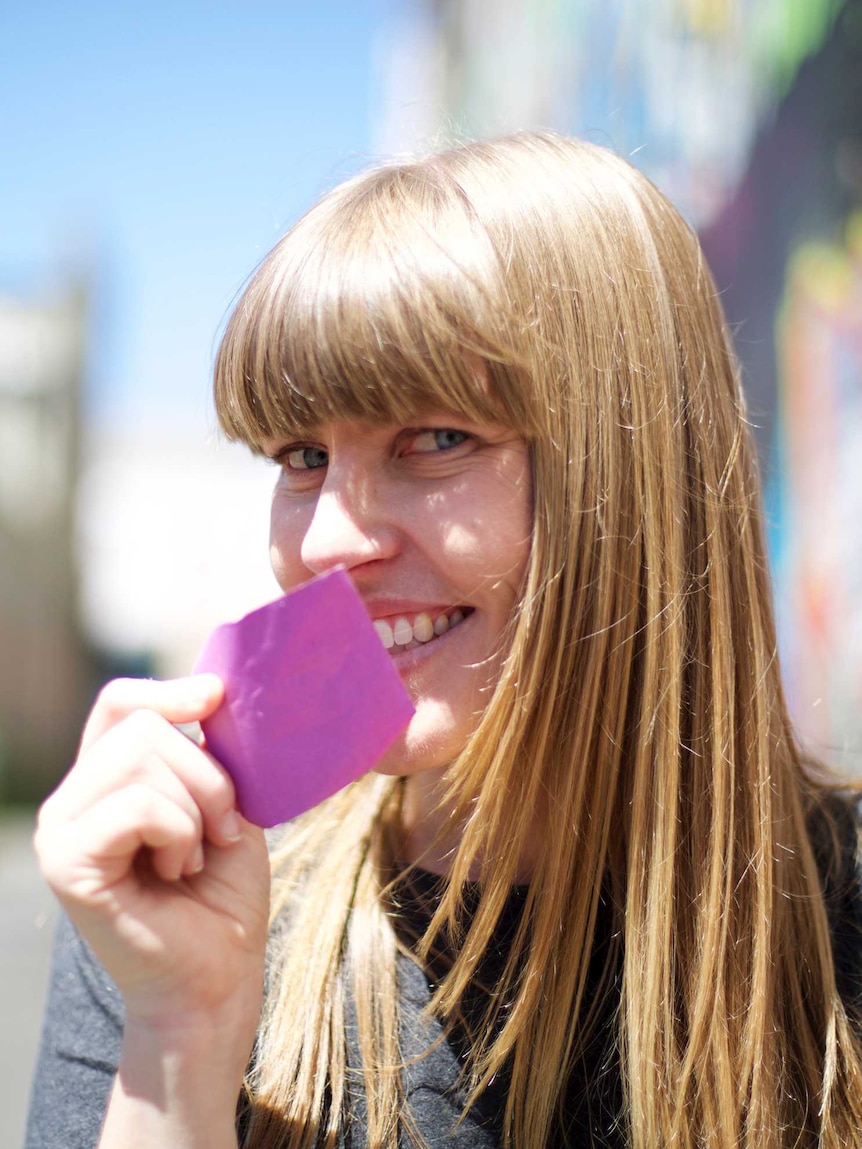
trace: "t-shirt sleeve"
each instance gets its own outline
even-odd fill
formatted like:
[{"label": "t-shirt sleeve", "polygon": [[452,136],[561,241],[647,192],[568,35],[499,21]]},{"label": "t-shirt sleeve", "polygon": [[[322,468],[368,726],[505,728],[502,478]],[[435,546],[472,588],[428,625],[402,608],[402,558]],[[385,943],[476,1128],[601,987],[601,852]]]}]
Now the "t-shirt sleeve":
[{"label": "t-shirt sleeve", "polygon": [[57,928],[43,1029],[31,1094],[25,1149],[96,1149],[109,1097],[119,1060],[124,1014],[121,996],[99,961],[64,915]]}]

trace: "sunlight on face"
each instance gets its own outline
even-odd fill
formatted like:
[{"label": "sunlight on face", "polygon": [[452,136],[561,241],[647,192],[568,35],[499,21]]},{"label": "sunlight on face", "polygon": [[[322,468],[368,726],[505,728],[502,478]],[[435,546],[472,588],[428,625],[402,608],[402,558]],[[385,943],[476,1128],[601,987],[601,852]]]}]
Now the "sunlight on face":
[{"label": "sunlight on face", "polygon": [[347,568],[416,708],[416,715],[377,767],[385,773],[410,774],[444,767],[460,752],[488,701],[499,674],[507,628],[517,604],[530,549],[531,479],[527,444],[509,428],[494,424],[473,424],[450,414],[423,416],[413,425],[374,426],[356,421],[335,421],[319,426],[307,441],[269,443],[267,453],[281,467],[272,500],[270,560],[284,592],[342,563]]}]

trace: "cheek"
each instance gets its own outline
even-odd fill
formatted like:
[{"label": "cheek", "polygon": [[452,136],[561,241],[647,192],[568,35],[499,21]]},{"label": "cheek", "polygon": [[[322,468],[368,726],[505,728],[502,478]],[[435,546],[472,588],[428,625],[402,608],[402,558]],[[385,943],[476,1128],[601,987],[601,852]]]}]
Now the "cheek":
[{"label": "cheek", "polygon": [[514,577],[514,582],[519,583],[528,562],[532,544],[532,509],[522,491],[518,490],[508,502],[504,513],[498,522],[495,534],[498,543],[497,556],[501,569],[507,569]]},{"label": "cheek", "polygon": [[288,508],[276,495],[273,499],[270,516],[269,554],[272,571],[282,591],[286,592],[305,582],[312,576],[301,560],[301,548],[307,525],[305,518],[296,507]]},{"label": "cheek", "polygon": [[492,588],[497,607],[513,605],[521,586],[530,558],[532,547],[532,510],[527,491],[519,486],[507,486],[501,493],[500,497],[483,504],[479,512],[459,529],[453,529],[449,540],[460,556],[465,570],[472,566],[472,573],[480,585]]}]

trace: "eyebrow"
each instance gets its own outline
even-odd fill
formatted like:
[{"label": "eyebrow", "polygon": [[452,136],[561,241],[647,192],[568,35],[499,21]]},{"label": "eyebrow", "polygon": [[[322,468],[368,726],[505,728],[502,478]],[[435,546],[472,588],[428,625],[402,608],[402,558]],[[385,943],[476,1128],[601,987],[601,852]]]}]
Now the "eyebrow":
[{"label": "eyebrow", "polygon": [[258,441],[258,451],[266,457],[274,457],[282,453],[285,448],[297,442],[303,442],[307,439],[314,439],[319,433],[325,421],[320,420],[312,424],[296,424],[284,430],[274,430]]},{"label": "eyebrow", "polygon": [[[308,444],[306,442],[307,435],[304,430],[289,438],[279,439],[275,445],[269,444],[260,446],[263,457],[271,461],[277,462],[290,452]],[[313,433],[308,433],[308,438],[313,438]]]}]

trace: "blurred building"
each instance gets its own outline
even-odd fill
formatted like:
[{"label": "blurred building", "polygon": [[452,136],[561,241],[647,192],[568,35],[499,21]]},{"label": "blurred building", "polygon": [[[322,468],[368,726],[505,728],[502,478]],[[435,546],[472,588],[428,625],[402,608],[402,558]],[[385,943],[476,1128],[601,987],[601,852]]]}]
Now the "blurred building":
[{"label": "blurred building", "polygon": [[525,128],[555,128],[611,147],[637,164],[668,194],[701,234],[736,341],[766,475],[771,549],[778,596],[781,643],[796,723],[815,751],[862,775],[862,224],[862,0],[423,0],[405,2],[380,55],[383,78],[380,150],[397,153],[457,138],[490,135]]},{"label": "blurred building", "polygon": [[64,293],[42,298],[0,296],[0,798],[17,799],[38,796],[69,760],[79,733],[81,718],[91,683],[91,662],[77,622],[77,573],[74,542],[74,509],[81,458],[81,398],[88,300],[82,286],[72,285]]},{"label": "blurred building", "polygon": [[159,425],[87,426],[82,418],[82,394],[88,322],[87,292],[74,285],[60,294],[40,298],[0,297],[0,801],[37,800],[55,785],[73,759],[85,715],[101,682],[117,675],[180,675],[189,673],[209,631],[279,593],[268,565],[268,509],[273,473],[243,449],[218,442],[212,428],[175,426],[169,419]]}]

